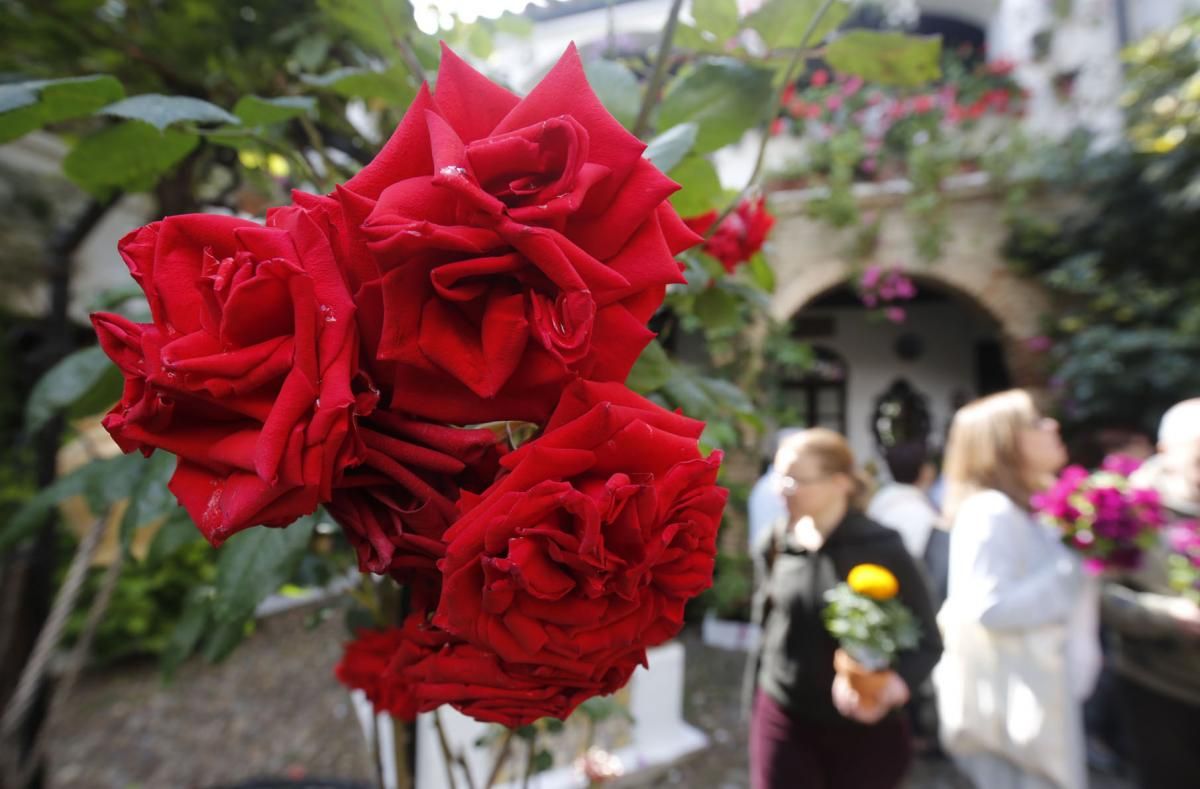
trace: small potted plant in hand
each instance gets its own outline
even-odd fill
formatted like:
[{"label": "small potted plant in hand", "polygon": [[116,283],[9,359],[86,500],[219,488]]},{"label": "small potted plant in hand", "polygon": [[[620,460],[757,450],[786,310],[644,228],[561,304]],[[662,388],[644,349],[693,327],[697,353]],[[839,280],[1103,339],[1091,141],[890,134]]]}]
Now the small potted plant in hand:
[{"label": "small potted plant in hand", "polygon": [[835,654],[834,666],[838,674],[843,676],[869,707],[876,704],[887,681],[889,668],[900,650],[916,648],[920,635],[919,625],[910,611],[896,597],[900,588],[895,576],[883,566],[862,563],[852,569],[846,581],[827,592],[823,616],[827,630],[838,642],[840,647]]}]

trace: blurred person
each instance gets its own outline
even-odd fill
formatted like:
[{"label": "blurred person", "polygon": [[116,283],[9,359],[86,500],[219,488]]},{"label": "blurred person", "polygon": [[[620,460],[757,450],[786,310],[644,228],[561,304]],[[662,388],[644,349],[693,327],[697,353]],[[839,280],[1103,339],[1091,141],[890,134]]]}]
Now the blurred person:
[{"label": "blurred person", "polygon": [[923,442],[908,442],[889,447],[885,453],[885,460],[893,481],[883,484],[872,498],[866,512],[867,516],[899,533],[907,550],[914,558],[923,560],[930,535],[939,515],[926,493],[936,477],[936,470],[928,459],[928,451]]},{"label": "blurred person", "polygon": [[[911,556],[922,565],[931,588],[935,606],[940,606],[945,594],[946,559],[948,555],[948,533],[935,527],[941,517],[926,494],[937,475],[937,469],[930,460],[927,446],[922,440],[896,444],[885,451],[884,458],[892,479],[874,494],[866,511],[868,517],[898,532]],[[938,752],[936,710],[931,683],[926,682],[913,691],[913,698],[905,708],[912,724],[916,751],[922,754]]]},{"label": "blurred person", "polygon": [[783,440],[801,430],[800,428],[782,428],[775,432],[768,444],[761,475],[752,488],[748,498],[748,519],[749,547],[751,551],[761,538],[774,522],[782,518],[786,518],[787,510],[779,485],[780,475],[774,471],[774,458],[777,450]]},{"label": "blurred person", "polygon": [[946,653],[934,674],[944,746],[979,789],[1034,789],[1087,786],[1081,702],[1090,691],[1099,663],[1098,635],[1082,613],[1089,605],[1080,559],[1065,547],[1056,531],[1031,516],[1030,495],[1051,485],[1067,458],[1056,421],[1042,416],[1025,390],[1010,390],[970,403],[954,415],[943,468],[948,484],[945,516],[951,524],[948,593],[940,615]]},{"label": "blurred person", "polygon": [[[750,737],[751,786],[755,789],[889,789],[900,785],[912,759],[912,745],[907,723],[899,709],[936,664],[941,647],[929,593],[920,571],[897,533],[869,519],[857,508],[862,486],[851,449],[843,436],[824,428],[800,431],[782,441],[774,462],[788,511],[760,541],[755,556],[761,578],[754,617],[764,626],[760,649],[750,662],[754,692]],[[877,702],[866,702],[840,676],[835,680],[834,655],[839,645],[826,629],[822,616],[826,593],[847,577],[853,567],[868,562],[888,568],[899,582],[899,600],[912,611],[923,631],[917,649],[900,653]]]},{"label": "blurred person", "polygon": [[1071,462],[1089,469],[1099,468],[1107,457],[1117,455],[1144,461],[1154,454],[1155,448],[1150,436],[1138,427],[1132,425],[1119,423],[1099,423],[1084,427],[1078,430],[1068,446],[1068,454]]},{"label": "blurred person", "polygon": [[[1140,570],[1112,580],[1105,586],[1102,617],[1111,635],[1122,720],[1139,784],[1146,789],[1172,789],[1200,784],[1200,607],[1172,590],[1167,581],[1167,549],[1161,544],[1145,552]],[[1131,477],[1135,485],[1157,490],[1172,522],[1200,519],[1200,399],[1190,399],[1171,407],[1161,419],[1158,436],[1158,452]]]}]

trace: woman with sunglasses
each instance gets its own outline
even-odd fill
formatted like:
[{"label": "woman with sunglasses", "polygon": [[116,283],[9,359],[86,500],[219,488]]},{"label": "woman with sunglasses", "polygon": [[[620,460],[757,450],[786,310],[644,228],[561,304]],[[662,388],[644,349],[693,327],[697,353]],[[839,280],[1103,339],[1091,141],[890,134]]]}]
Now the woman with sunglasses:
[{"label": "woman with sunglasses", "polygon": [[[753,663],[755,686],[750,736],[751,783],[754,789],[889,789],[900,785],[911,761],[912,747],[908,726],[899,709],[936,664],[941,649],[928,585],[897,532],[869,520],[857,507],[864,487],[856,476],[854,457],[845,439],[834,431],[817,428],[797,432],[782,442],[774,461],[788,513],[761,541],[756,552],[761,578],[755,616],[764,629],[760,650]],[[866,563],[884,566],[899,580],[899,600],[913,612],[922,627],[918,648],[901,653],[876,704],[866,702],[841,677],[835,678],[834,655],[838,645],[822,623],[825,593],[846,579],[852,567]]]}]

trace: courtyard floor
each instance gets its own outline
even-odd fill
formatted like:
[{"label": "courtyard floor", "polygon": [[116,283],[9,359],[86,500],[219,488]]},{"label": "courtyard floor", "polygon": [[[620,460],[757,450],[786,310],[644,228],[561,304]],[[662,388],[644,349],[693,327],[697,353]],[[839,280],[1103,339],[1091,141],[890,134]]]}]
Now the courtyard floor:
[{"label": "courtyard floor", "polygon": [[[181,668],[172,684],[164,685],[153,662],[137,662],[88,673],[77,687],[68,713],[51,723],[50,786],[108,789],[210,788],[264,777],[325,778],[368,785],[372,775],[363,739],[346,693],[331,675],[345,632],[338,616],[311,627],[308,611],[292,611],[261,622],[257,633],[225,663],[214,667],[195,659]],[[708,734],[712,746],[666,770],[620,783],[626,787],[679,786],[700,789],[736,789],[748,786],[747,733],[738,706],[744,654],[705,646],[691,628],[680,637],[687,651],[685,718]],[[945,760],[920,760],[907,785],[935,789],[971,789]],[[1129,789],[1130,784],[1108,776],[1094,775],[1092,789]]]}]

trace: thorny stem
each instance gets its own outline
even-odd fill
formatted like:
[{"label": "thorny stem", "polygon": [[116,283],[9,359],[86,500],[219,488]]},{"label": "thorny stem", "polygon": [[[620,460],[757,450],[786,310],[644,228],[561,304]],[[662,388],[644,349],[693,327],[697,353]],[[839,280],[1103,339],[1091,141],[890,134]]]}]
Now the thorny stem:
[{"label": "thorny stem", "polygon": [[648,131],[651,114],[658,100],[666,75],[666,68],[672,49],[672,43],[678,21],[682,0],[673,0],[662,34],[651,79],[646,88],[642,104],[633,129],[633,134],[640,138]]},{"label": "thorny stem", "polygon": [[705,237],[712,237],[722,222],[738,205],[759,179],[765,158],[765,154],[770,135],[770,126],[782,101],[783,95],[787,88],[796,78],[799,65],[813,53],[809,48],[809,41],[823,18],[833,4],[835,0],[824,0],[823,4],[809,21],[798,48],[794,52],[785,72],[785,76],[776,90],[771,103],[771,110],[763,121],[760,128],[761,140],[752,172],[746,184],[719,215],[706,232]]},{"label": "thorny stem", "polygon": [[522,784],[522,789],[528,789],[531,776],[533,772],[536,754],[536,736],[537,732],[535,728],[533,735],[528,739],[528,752]]},{"label": "thorny stem", "polygon": [[434,723],[442,753],[446,769],[448,786],[452,789],[457,789],[457,786],[454,775],[454,764],[456,760],[448,742],[442,722],[440,708],[434,711]]},{"label": "thorny stem", "polygon": [[383,4],[380,0],[376,0],[375,5],[388,30],[388,34],[410,73],[411,78],[418,86],[425,81],[424,69],[407,34],[396,29]]},{"label": "thorny stem", "polygon": [[298,120],[310,144],[316,151],[320,158],[325,170],[325,178],[319,186],[324,192],[333,191],[330,182],[336,182],[339,176],[347,174],[335,164],[328,154],[326,146],[319,131],[310,119],[302,116]]},{"label": "thorny stem", "polygon": [[500,774],[502,768],[507,761],[511,749],[511,745],[515,734],[515,729],[511,728],[507,728],[494,764],[490,774],[485,785],[485,789],[489,789],[494,785]]}]

